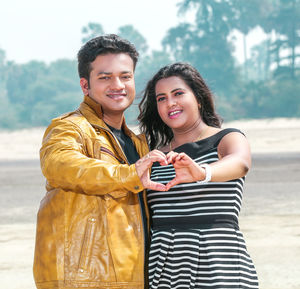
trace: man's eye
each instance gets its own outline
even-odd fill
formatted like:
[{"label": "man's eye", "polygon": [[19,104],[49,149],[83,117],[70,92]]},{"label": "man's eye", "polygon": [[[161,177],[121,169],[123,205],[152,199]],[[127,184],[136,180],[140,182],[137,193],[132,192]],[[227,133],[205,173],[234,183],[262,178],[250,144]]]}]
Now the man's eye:
[{"label": "man's eye", "polygon": [[121,77],[124,79],[130,79],[132,77],[128,75]]},{"label": "man's eye", "polygon": [[111,77],[105,76],[101,77],[98,78],[101,80],[107,80]]}]

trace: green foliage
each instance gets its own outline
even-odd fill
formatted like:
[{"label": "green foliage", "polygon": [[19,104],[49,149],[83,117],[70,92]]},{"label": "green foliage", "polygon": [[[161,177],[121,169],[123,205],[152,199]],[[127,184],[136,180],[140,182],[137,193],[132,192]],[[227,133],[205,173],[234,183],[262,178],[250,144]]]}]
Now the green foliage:
[{"label": "green foliage", "polygon": [[[179,23],[167,31],[162,43],[163,49],[158,51],[150,51],[145,37],[130,24],[119,27],[117,34],[131,41],[141,54],[135,72],[136,88],[137,96],[133,104],[125,113],[128,124],[137,124],[138,105],[147,82],[161,67],[175,61],[187,61],[197,68],[216,95],[216,105],[218,113],[226,120],[245,118],[300,117],[300,70],[299,66],[300,26],[300,0],[250,0],[182,0],[178,6]],[[48,125],[51,119],[61,114],[76,109],[82,100],[82,94],[79,83],[76,60],[61,59],[48,64],[38,61],[33,61],[23,64],[6,61],[5,51],[0,49],[0,128],[13,129],[27,127]],[[247,35],[256,27],[260,27],[266,34],[266,39],[254,47],[242,66],[237,65],[233,53],[235,48],[230,36],[237,30],[243,33],[245,49],[247,44]],[[90,23],[82,29],[82,42],[105,33],[100,23]],[[194,13],[194,21],[180,21],[187,12]]]},{"label": "green foliage", "polygon": [[297,79],[274,79],[268,82],[261,81],[259,82],[248,82],[238,93],[236,99],[236,111],[238,118],[259,118],[282,117],[300,117],[300,98],[299,94],[300,90],[300,77]]},{"label": "green foliage", "polygon": [[11,63],[4,63],[5,79],[5,94],[1,94],[1,108],[0,127],[7,128],[15,128],[37,126],[44,126],[48,124],[52,118],[77,107],[81,99],[81,92],[77,75],[76,70],[77,63],[74,61],[64,59],[53,62],[48,66],[42,62],[32,61],[23,65]]},{"label": "green foliage", "polygon": [[91,22],[87,24],[89,25],[83,27],[82,30],[83,37],[82,38],[82,43],[84,43],[93,38],[101,35],[104,34],[104,31],[101,24],[92,22]]},{"label": "green foliage", "polygon": [[144,54],[146,53],[148,49],[148,45],[146,40],[143,35],[138,32],[132,25],[127,25],[119,27],[118,32],[117,34],[123,38],[124,38],[128,40],[134,44],[138,52],[143,55]]}]

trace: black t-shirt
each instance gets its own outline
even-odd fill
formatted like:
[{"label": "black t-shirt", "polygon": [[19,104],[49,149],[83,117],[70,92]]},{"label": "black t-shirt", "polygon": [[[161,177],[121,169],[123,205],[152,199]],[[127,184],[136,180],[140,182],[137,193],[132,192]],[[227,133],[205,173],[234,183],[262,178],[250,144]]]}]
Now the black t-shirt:
[{"label": "black t-shirt", "polygon": [[140,158],[132,141],[130,137],[126,135],[122,129],[121,130],[115,129],[117,128],[112,127],[107,124],[107,125],[118,140],[126,156],[129,163],[129,164],[133,164],[134,163]]},{"label": "black t-shirt", "polygon": [[[136,149],[130,137],[125,134],[123,130],[119,130],[106,124],[107,125],[118,140],[126,156],[129,163],[130,164],[132,164],[136,162],[140,157],[138,154]],[[140,202],[141,209],[142,213],[144,230],[145,238],[145,248],[148,248],[149,245],[148,240],[149,240],[148,236],[146,216],[144,202],[144,198],[142,193],[141,191],[138,195]],[[145,254],[147,254],[147,251],[145,251]]]}]

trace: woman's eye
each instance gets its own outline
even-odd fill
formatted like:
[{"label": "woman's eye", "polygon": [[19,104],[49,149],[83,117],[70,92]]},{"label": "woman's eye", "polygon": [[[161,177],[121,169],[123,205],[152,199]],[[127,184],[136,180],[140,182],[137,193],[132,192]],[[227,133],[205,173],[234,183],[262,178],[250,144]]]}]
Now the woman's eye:
[{"label": "woman's eye", "polygon": [[183,91],[179,91],[175,93],[175,96],[179,96],[185,93],[181,92]]},{"label": "woman's eye", "polygon": [[157,97],[157,102],[161,102],[161,101],[165,100],[165,97],[159,97],[158,99]]}]

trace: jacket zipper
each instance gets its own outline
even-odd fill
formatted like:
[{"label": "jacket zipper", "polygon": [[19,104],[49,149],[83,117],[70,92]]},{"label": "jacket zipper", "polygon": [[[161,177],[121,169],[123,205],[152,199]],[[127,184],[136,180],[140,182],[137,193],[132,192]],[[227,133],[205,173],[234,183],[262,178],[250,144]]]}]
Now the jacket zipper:
[{"label": "jacket zipper", "polygon": [[[144,249],[144,261],[143,265],[144,269],[143,271],[145,276],[145,269],[146,256],[145,251],[147,249],[146,247],[145,232],[145,227],[143,218],[143,214],[141,205],[141,200],[138,192],[137,196],[139,201],[140,211],[140,217],[142,225],[143,230],[142,239],[143,237]],[[122,153],[127,165],[130,165],[128,160],[118,140],[112,132],[105,128],[100,126],[96,125],[93,124],[93,126],[101,129],[109,133],[113,138],[119,147]],[[120,161],[117,157],[112,154],[113,153],[108,150],[109,149],[103,148],[103,152],[104,151],[112,155],[119,161]],[[145,284],[144,285],[144,287],[148,288],[148,284]],[[121,160],[123,164],[125,163],[124,160]],[[140,158],[140,154],[138,152],[138,154]],[[145,277],[144,278],[144,284],[145,283]]]}]

